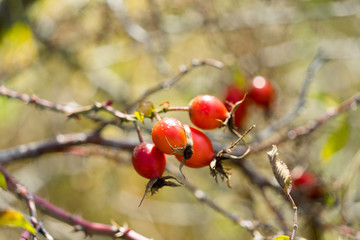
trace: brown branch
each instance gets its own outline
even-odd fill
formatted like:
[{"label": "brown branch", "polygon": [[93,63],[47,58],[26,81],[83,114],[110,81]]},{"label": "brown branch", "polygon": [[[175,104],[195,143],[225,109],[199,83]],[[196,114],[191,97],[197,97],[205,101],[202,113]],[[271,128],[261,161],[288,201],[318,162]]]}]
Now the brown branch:
[{"label": "brown branch", "polygon": [[95,132],[96,133],[88,134],[83,133],[63,134],[57,135],[54,139],[26,144],[18,146],[8,149],[0,151],[0,165],[7,164],[14,161],[30,158],[37,157],[43,154],[47,153],[60,152],[65,150],[70,147],[75,146],[87,144],[94,144],[111,147],[119,149],[125,149],[131,151],[138,143],[138,141],[131,141],[128,139],[114,141],[103,138]]},{"label": "brown branch", "polygon": [[112,225],[108,225],[94,222],[90,222],[80,217],[74,215],[52,204],[46,200],[38,196],[27,191],[25,187],[18,183],[16,179],[12,175],[6,171],[4,167],[0,166],[0,171],[5,177],[7,185],[9,191],[17,195],[19,198],[27,200],[32,198],[37,208],[41,209],[44,213],[61,221],[70,225],[74,226],[76,231],[83,231],[87,236],[96,234],[99,235],[104,235],[111,236],[115,238],[121,238],[133,240],[150,240],[131,229],[126,226],[120,227],[114,224]]}]

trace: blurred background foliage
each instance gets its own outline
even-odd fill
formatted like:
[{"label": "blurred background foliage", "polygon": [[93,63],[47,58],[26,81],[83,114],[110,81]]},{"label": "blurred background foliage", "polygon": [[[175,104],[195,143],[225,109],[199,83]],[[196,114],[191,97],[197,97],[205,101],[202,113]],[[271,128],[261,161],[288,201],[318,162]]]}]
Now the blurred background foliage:
[{"label": "blurred background foliage", "polygon": [[[115,108],[125,112],[135,111],[131,104],[147,89],[177,74],[179,65],[190,63],[193,58],[212,58],[223,62],[225,67],[221,70],[205,66],[194,70],[169,89],[158,92],[147,98],[157,106],[167,100],[173,106],[184,106],[196,95],[208,93],[223,99],[226,85],[234,82],[246,87],[253,76],[262,75],[270,79],[277,89],[277,101],[271,116],[266,116],[263,110],[252,105],[243,128],[256,124],[248,139],[294,108],[310,63],[320,50],[329,59],[316,74],[309,90],[305,107],[289,126],[301,125],[326,113],[328,107],[335,106],[360,90],[360,3],[356,0],[335,1],[331,0],[287,1],[280,0],[224,1],[175,0],[171,1],[157,0],[63,0],[0,0],[0,83],[17,91],[36,95],[47,100],[72,106],[85,105],[113,99]],[[137,207],[143,193],[146,180],[138,176],[129,164],[130,153],[118,150],[88,146],[80,150],[86,153],[81,156],[63,153],[51,154],[9,165],[8,169],[31,190],[66,210],[92,221],[107,223],[112,219],[121,224],[128,223],[130,227],[143,235],[157,239],[252,239],[248,232],[196,200],[185,188],[164,189],[152,197],[148,197],[140,208]],[[279,146],[280,157],[293,169],[301,167],[317,174],[329,193],[328,204],[315,202],[317,223],[311,221],[312,214],[299,204],[299,235],[309,239],[349,239],[340,226],[346,225],[354,229],[360,228],[360,199],[359,184],[360,156],[359,111],[353,110],[331,120],[311,135]],[[97,124],[84,118],[80,120],[69,119],[64,115],[25,105],[16,100],[0,97],[0,148],[5,149],[22,144],[54,137],[58,134],[78,132],[90,132]],[[232,189],[213,181],[207,169],[184,169],[188,179],[211,196],[216,203],[246,219],[257,219],[261,222],[278,226],[275,214],[266,203],[259,188],[253,185],[242,172],[233,166]],[[84,239],[83,233],[72,233],[73,228],[49,217],[41,216],[48,231],[57,239]],[[265,151],[248,155],[249,164],[273,182],[273,178]],[[268,199],[283,213],[290,229],[292,225],[292,208],[278,192],[267,191]],[[130,123],[122,128],[108,127],[105,133],[106,138],[135,140],[136,135]],[[26,211],[24,204],[8,193],[0,191],[0,208],[10,207]],[[213,140],[228,146],[231,142],[228,133],[222,130],[206,132]],[[1,227],[0,239],[18,239],[22,230]],[[141,127],[147,140],[152,139],[148,131],[153,123],[148,120]],[[166,113],[187,123],[191,123],[185,113]],[[93,239],[109,239],[94,235]],[[169,156],[169,162],[178,163]]]}]

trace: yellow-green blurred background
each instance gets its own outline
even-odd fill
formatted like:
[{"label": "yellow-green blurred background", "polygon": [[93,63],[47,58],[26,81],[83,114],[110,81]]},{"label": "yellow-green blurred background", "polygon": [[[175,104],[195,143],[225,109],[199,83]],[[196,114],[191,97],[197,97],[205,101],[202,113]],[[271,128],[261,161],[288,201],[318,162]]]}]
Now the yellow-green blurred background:
[{"label": "yellow-green blurred background", "polygon": [[[208,93],[221,98],[227,85],[234,82],[245,87],[253,76],[262,75],[271,80],[277,90],[277,99],[272,116],[266,116],[263,110],[255,106],[250,109],[244,129],[256,123],[256,129],[251,132],[249,138],[288,112],[295,108],[300,90],[312,59],[321,51],[329,60],[316,73],[307,95],[306,106],[289,126],[301,125],[326,113],[327,108],[337,105],[360,90],[360,2],[356,0],[334,1],[329,0],[303,1],[268,0],[237,1],[163,0],[63,0],[0,0],[0,82],[6,87],[62,104],[74,106],[88,105],[113,99],[115,109],[132,112],[127,106],[139,98],[145,90],[176,75],[180,65],[191,63],[192,59],[212,58],[224,62],[224,68],[220,70],[207,66],[200,67],[187,74],[170,89],[160,91],[147,98],[157,106],[167,100],[173,106],[184,106],[196,95]],[[248,232],[200,202],[185,188],[165,188],[152,197],[147,197],[142,206],[137,208],[147,180],[137,175],[129,163],[130,152],[86,146],[87,157],[61,153],[51,154],[7,165],[8,169],[30,190],[68,211],[92,221],[110,224],[111,219],[120,224],[126,223],[136,231],[153,239],[253,239]],[[359,230],[360,222],[360,193],[358,188],[360,157],[359,111],[355,105],[351,111],[330,121],[306,138],[279,145],[280,156],[292,169],[299,165],[319,174],[335,202],[323,209],[319,218],[326,228],[315,233],[303,211],[299,208],[299,226],[298,235],[310,239],[348,239],[339,228],[343,224]],[[82,132],[88,133],[98,125],[87,119],[69,119],[64,115],[30,106],[13,99],[0,97],[0,150],[32,142],[52,138],[59,134]],[[263,223],[279,227],[276,217],[264,200],[260,190],[249,181],[237,167],[232,168],[232,190],[223,183],[216,184],[211,178],[208,169],[184,169],[188,180],[207,193],[217,204],[245,219],[256,219]],[[84,233],[74,233],[72,227],[44,215],[39,215],[48,230],[56,239],[84,239]],[[292,225],[292,210],[289,203],[277,192],[268,190],[270,201],[282,212],[290,229]],[[251,165],[273,182],[273,178],[265,151],[249,155]],[[116,140],[136,137],[132,124],[124,124],[123,128],[108,127],[103,136]],[[0,208],[15,208],[27,214],[25,204],[6,191],[0,191]],[[20,239],[21,229],[0,227],[0,239]],[[213,139],[229,146],[231,139],[223,140],[221,136],[230,136],[225,130],[207,132]],[[151,140],[149,132],[153,123],[147,119],[142,127],[145,140]],[[166,113],[190,124],[186,113]],[[177,164],[176,160],[169,156],[168,161]],[[93,235],[92,239],[110,239]]]}]

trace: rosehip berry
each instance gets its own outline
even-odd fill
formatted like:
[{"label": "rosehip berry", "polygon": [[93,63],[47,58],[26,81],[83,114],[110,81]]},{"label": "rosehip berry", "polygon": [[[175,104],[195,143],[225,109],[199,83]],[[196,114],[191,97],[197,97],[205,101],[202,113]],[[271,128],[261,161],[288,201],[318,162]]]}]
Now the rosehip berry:
[{"label": "rosehip berry", "polygon": [[274,101],[275,97],[275,90],[271,83],[265,78],[261,76],[257,76],[252,79],[252,80],[250,88],[249,95],[253,101],[259,105],[264,107],[266,108],[270,107],[271,103]]},{"label": "rosehip berry", "polygon": [[166,154],[175,155],[177,150],[185,149],[187,142],[184,126],[179,120],[172,118],[163,118],[157,122],[154,126],[152,130],[152,139],[156,147],[161,151]]},{"label": "rosehip berry", "polygon": [[132,163],[137,173],[143,177],[150,179],[154,178],[158,178],[162,176],[165,170],[166,162],[166,157],[164,153],[157,149],[153,143],[141,143],[135,147],[132,154]]},{"label": "rosehip berry", "polygon": [[222,122],[227,118],[228,112],[224,104],[219,99],[214,96],[208,95],[200,95],[191,100],[189,108],[190,119],[194,125],[202,129],[214,129],[222,126]]},{"label": "rosehip berry", "polygon": [[[202,132],[194,128],[190,127],[192,137],[193,145],[193,152],[192,157],[188,159],[185,163],[185,167],[186,166],[193,168],[200,168],[206,166],[208,166],[213,159],[215,155],[212,144],[209,138]],[[177,159],[181,162],[183,158],[182,156],[176,156]]]},{"label": "rosehip berry", "polygon": [[[228,111],[231,111],[232,105],[230,104],[234,104],[239,101],[243,100],[246,93],[246,91],[238,86],[234,84],[231,84],[226,88],[225,93],[225,105]],[[234,127],[240,128],[243,124],[247,114],[247,112],[248,102],[246,98],[238,107],[234,114]]]},{"label": "rosehip berry", "polygon": [[292,177],[293,184],[294,188],[293,191],[299,193],[303,197],[314,200],[322,197],[324,193],[323,194],[323,189],[321,185],[318,180],[317,176],[314,174],[310,172],[305,171],[298,174],[293,174]]}]

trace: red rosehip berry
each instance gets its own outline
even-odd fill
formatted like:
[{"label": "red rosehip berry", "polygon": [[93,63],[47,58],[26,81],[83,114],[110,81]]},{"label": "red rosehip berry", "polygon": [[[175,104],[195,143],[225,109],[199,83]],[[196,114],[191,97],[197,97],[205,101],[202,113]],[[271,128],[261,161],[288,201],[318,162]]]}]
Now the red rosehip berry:
[{"label": "red rosehip berry", "polygon": [[272,84],[265,78],[261,76],[257,76],[252,79],[249,92],[249,97],[257,104],[266,108],[269,108],[275,98],[275,90]]},{"label": "red rosehip berry", "polygon": [[[225,105],[228,111],[231,111],[232,105],[239,101],[243,100],[246,93],[246,91],[238,86],[234,84],[229,84],[231,85],[228,85],[225,91],[225,100],[224,98]],[[234,121],[233,123],[235,128],[241,128],[245,120],[247,114],[248,102],[246,98],[238,107],[234,114]]]},{"label": "red rosehip berry", "polygon": [[222,122],[227,118],[228,112],[224,104],[219,99],[214,96],[208,95],[200,95],[191,100],[189,107],[189,112],[190,118],[193,124],[198,127],[202,129],[214,129],[222,126]]},{"label": "red rosehip berry", "polygon": [[[190,127],[193,144],[193,153],[191,157],[185,162],[185,166],[193,168],[202,168],[200,167],[208,166],[213,159],[215,155],[212,144],[209,138],[202,132],[194,128]],[[181,162],[183,158],[182,156],[176,156],[179,161]]]},{"label": "red rosehip berry", "polygon": [[185,149],[187,142],[184,126],[179,120],[172,118],[163,118],[157,122],[154,126],[152,130],[152,139],[156,147],[165,154],[170,154],[172,155],[179,154],[175,151],[178,150]]},{"label": "red rosehip berry", "polygon": [[293,187],[293,191],[301,194],[302,197],[306,197],[308,199],[314,200],[320,198],[324,195],[323,189],[321,185],[318,180],[317,176],[313,173],[307,171],[303,171],[303,172],[292,174]]},{"label": "red rosehip berry", "polygon": [[162,176],[165,170],[166,162],[166,157],[164,153],[157,149],[153,143],[141,143],[135,147],[132,154],[132,163],[137,173],[143,177],[150,179],[154,178],[158,178]]}]

